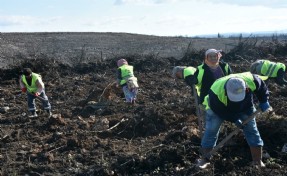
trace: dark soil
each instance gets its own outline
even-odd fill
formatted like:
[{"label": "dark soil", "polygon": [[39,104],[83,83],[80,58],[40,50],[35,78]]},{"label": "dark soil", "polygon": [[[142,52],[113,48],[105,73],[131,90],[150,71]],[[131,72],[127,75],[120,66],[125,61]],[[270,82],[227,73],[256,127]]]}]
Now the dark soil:
[{"label": "dark soil", "polygon": [[[129,63],[135,67],[135,74],[138,78],[140,87],[137,104],[133,106],[124,103],[122,91],[114,86],[116,66],[116,59],[112,59],[93,63],[82,63],[69,66],[51,59],[26,60],[8,69],[1,69],[0,88],[0,127],[0,157],[1,175],[144,175],[287,175],[287,154],[280,151],[287,141],[286,137],[287,133],[286,108],[287,93],[286,88],[279,87],[271,80],[267,83],[271,92],[270,103],[274,109],[273,113],[259,115],[257,119],[259,129],[265,144],[264,149],[270,156],[263,159],[267,167],[259,170],[250,166],[251,158],[249,148],[242,134],[237,135],[213,157],[211,168],[204,170],[199,170],[195,165],[195,160],[199,158],[200,140],[194,102],[190,88],[181,80],[174,81],[169,75],[173,65],[189,65],[196,66],[202,62],[202,52],[189,52],[180,61],[173,58],[149,57],[134,55],[126,56]],[[26,95],[20,94],[18,82],[19,70],[29,65],[35,72],[41,74],[46,87],[46,92],[52,105],[53,118],[48,118],[37,101],[39,118],[28,118]],[[274,51],[264,51],[265,46],[251,47],[246,43],[223,56],[225,60],[229,62],[234,72],[247,71],[251,62],[259,57],[265,57],[286,63],[287,56],[278,52],[281,45],[269,43],[268,47],[272,47]],[[234,125],[226,122],[220,134],[219,141],[235,129]]]}]

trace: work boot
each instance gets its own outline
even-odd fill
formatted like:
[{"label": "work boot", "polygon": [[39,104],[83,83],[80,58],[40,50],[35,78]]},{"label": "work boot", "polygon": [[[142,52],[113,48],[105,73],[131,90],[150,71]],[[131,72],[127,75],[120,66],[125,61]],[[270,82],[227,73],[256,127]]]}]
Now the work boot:
[{"label": "work boot", "polygon": [[32,114],[27,117],[32,118],[38,117],[37,113],[35,112],[37,111],[30,111],[31,113]]},{"label": "work boot", "polygon": [[52,113],[50,109],[49,109],[47,110],[46,110],[48,114],[48,117],[52,117]]},{"label": "work boot", "polygon": [[205,169],[210,165],[210,161],[211,157],[204,157],[206,154],[210,152],[213,148],[202,148],[202,157],[195,162],[197,162],[197,166],[201,169]]},{"label": "work boot", "polygon": [[250,149],[252,157],[252,166],[259,167],[259,168],[264,167],[265,167],[265,165],[262,161],[262,147],[260,146],[258,147],[250,147]]}]

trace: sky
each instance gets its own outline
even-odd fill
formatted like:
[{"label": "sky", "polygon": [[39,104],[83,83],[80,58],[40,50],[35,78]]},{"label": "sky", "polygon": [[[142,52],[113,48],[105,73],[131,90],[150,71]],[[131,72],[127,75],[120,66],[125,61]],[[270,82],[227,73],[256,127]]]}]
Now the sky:
[{"label": "sky", "polygon": [[120,32],[164,36],[193,36],[210,34],[239,33],[251,33],[263,31],[268,31],[276,33],[287,33],[287,0],[0,0],[0,32]]}]

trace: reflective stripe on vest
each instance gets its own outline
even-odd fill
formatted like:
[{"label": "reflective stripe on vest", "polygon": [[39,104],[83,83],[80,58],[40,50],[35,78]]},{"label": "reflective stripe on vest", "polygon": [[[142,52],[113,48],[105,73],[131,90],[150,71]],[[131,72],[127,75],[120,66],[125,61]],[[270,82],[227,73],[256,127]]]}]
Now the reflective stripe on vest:
[{"label": "reflective stripe on vest", "polygon": [[134,77],[133,70],[133,66],[129,65],[124,65],[120,67],[119,67],[121,71],[121,78],[120,85],[122,85],[126,83],[127,82],[126,80],[131,77]]},{"label": "reflective stripe on vest", "polygon": [[31,78],[32,76],[31,85],[28,84],[26,79],[25,75],[22,75],[22,80],[25,85],[26,89],[27,87],[28,92],[34,93],[36,92],[38,88],[36,84],[36,81],[39,79],[41,79],[41,75],[34,73],[32,73]]},{"label": "reflective stripe on vest", "polygon": [[[225,85],[227,81],[231,78],[238,77],[236,78],[241,78],[246,82],[247,86],[252,92],[256,89],[256,84],[255,86],[253,75],[249,72],[243,72],[245,73],[233,74],[220,78],[214,82],[214,83],[211,87],[211,91],[216,94],[219,100],[226,106],[227,106],[227,101],[228,99],[225,92]],[[202,103],[205,105],[206,105],[209,103],[207,102]],[[209,99],[207,98],[206,97],[204,101],[206,101]]]},{"label": "reflective stripe on vest", "polygon": [[272,77],[272,78],[277,77],[277,74],[278,70],[282,68],[284,72],[286,70],[286,66],[282,63],[278,63],[272,62],[268,60],[265,60],[261,68],[261,74],[265,76]]}]

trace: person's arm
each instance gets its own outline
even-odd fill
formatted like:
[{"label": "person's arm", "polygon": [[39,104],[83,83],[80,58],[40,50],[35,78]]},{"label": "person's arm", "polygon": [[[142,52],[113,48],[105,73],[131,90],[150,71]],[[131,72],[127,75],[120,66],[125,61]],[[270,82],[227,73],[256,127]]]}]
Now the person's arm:
[{"label": "person's arm", "polygon": [[260,103],[266,103],[268,100],[269,96],[269,92],[267,87],[264,81],[258,77],[259,76],[253,74],[254,82],[256,86],[256,88],[254,92],[254,93],[258,99]]},{"label": "person's arm", "polygon": [[[38,89],[37,90],[37,91],[40,95],[41,93],[42,92],[44,88],[44,84],[40,78],[36,80],[36,84]],[[35,91],[35,93],[36,93],[36,92]]]},{"label": "person's arm", "polygon": [[19,83],[21,90],[24,88],[26,88],[22,80],[22,74],[19,79]]},{"label": "person's arm", "polygon": [[195,75],[190,75],[185,78],[185,81],[187,84],[188,85],[191,87],[194,85],[198,84],[197,76],[198,74],[198,70],[195,70],[197,71],[193,74]]},{"label": "person's arm", "polygon": [[282,68],[278,70],[276,79],[276,83],[280,85],[280,86],[287,85],[287,82],[284,77],[285,77],[285,73],[286,74]]},{"label": "person's arm", "polygon": [[118,87],[120,84],[121,78],[122,80],[121,73],[121,69],[117,69],[117,83]]}]

